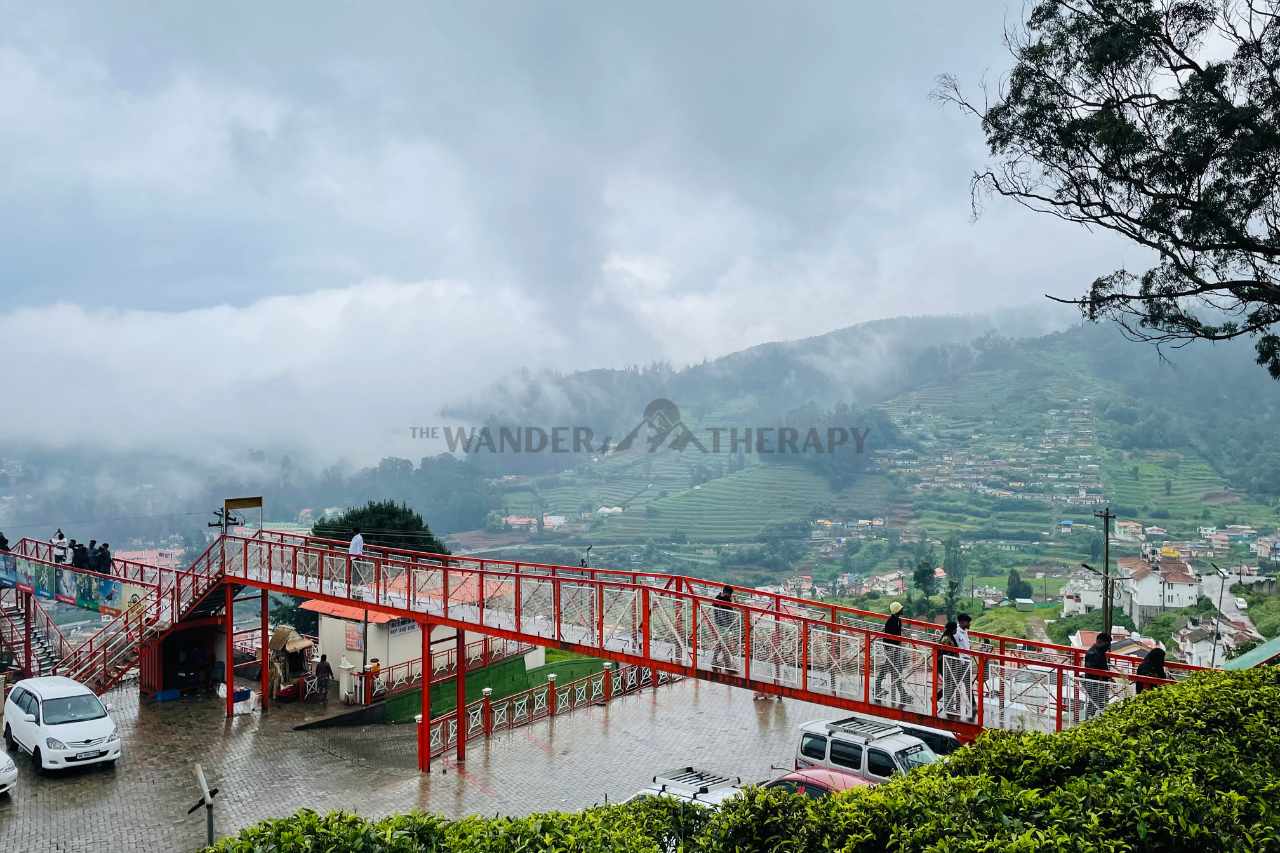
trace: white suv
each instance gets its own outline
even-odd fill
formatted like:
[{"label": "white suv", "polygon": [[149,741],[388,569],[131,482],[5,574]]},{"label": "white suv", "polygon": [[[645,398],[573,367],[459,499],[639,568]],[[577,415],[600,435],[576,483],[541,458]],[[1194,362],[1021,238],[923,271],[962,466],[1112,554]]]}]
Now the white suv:
[{"label": "white suv", "polygon": [[4,739],[10,751],[16,746],[31,755],[37,771],[101,763],[114,764],[120,756],[121,746],[116,725],[108,714],[109,709],[84,685],[64,676],[49,676],[22,680],[15,684],[4,706]]}]

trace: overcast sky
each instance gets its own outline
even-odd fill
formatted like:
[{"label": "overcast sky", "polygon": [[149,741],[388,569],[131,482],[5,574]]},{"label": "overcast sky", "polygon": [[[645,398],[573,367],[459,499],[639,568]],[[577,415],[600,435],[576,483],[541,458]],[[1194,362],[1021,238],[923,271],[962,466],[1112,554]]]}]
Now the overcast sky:
[{"label": "overcast sky", "polygon": [[1093,276],[1134,260],[1126,246],[994,202],[971,223],[967,181],[985,155],[976,124],[928,100],[937,73],[955,72],[972,85],[1007,68],[999,33],[1020,3],[938,0],[907,3],[176,3],[35,4],[0,1],[0,332],[6,345],[6,399],[27,393],[28,418],[3,420],[0,438],[99,439],[126,444],[235,436],[363,445],[356,457],[389,453],[410,424],[429,422],[438,405],[517,367],[618,366],[664,358],[680,363],[887,316],[989,309],[1083,291]]}]

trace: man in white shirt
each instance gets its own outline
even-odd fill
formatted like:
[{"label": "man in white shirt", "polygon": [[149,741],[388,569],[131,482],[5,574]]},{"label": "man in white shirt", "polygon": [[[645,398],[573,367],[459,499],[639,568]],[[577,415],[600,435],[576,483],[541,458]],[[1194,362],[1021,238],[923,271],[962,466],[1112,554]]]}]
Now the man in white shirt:
[{"label": "man in white shirt", "polygon": [[[962,656],[964,662],[960,682],[966,686],[962,689],[968,701],[968,712],[971,717],[974,713],[973,678],[973,660],[967,656]],[[970,615],[962,612],[957,615],[957,629],[955,633],[957,645],[960,649],[967,650],[971,648],[969,630],[971,623]]]},{"label": "man in white shirt", "polygon": [[[348,548],[349,559],[363,556],[364,541],[360,528],[356,527],[353,531],[353,535]],[[368,672],[368,609],[363,611],[362,630],[362,673]],[[363,590],[351,589],[351,598],[363,598]]]},{"label": "man in white shirt", "polygon": [[59,527],[51,541],[52,547],[53,560],[55,564],[62,564],[66,562],[67,554],[67,540]]}]

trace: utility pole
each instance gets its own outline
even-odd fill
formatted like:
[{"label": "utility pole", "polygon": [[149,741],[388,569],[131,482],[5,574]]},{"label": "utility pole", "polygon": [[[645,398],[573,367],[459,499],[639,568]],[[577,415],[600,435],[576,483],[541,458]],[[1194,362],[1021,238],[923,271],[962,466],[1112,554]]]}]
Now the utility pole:
[{"label": "utility pole", "polygon": [[214,528],[219,528],[224,537],[227,533],[229,526],[242,524],[244,520],[229,512],[225,512],[221,508],[213,511],[215,521],[208,523],[207,527]]},{"label": "utility pole", "polygon": [[1103,520],[1104,528],[1104,562],[1102,575],[1103,579],[1103,632],[1109,635],[1112,629],[1113,619],[1113,592],[1109,566],[1109,545],[1111,522],[1115,517],[1108,506],[1101,512],[1094,511],[1093,515]]},{"label": "utility pole", "polygon": [[1214,618],[1214,641],[1210,667],[1212,670],[1216,665],[1216,655],[1219,639],[1221,634],[1222,606],[1222,601],[1228,579],[1231,575],[1217,566],[1217,564],[1209,561],[1219,576],[1220,588],[1218,600],[1218,612]]}]

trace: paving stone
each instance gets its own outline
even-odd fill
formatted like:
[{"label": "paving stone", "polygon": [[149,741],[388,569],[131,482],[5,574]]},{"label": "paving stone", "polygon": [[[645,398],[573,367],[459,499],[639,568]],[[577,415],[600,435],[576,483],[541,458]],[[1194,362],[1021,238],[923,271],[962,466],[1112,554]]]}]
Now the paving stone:
[{"label": "paving stone", "polygon": [[750,692],[721,685],[687,681],[636,694],[469,744],[467,763],[437,759],[429,777],[417,773],[413,725],[292,731],[294,724],[320,714],[317,706],[280,706],[267,715],[251,714],[225,720],[223,703],[215,698],[139,706],[136,687],[120,687],[108,696],[125,742],[125,753],[115,770],[84,768],[49,777],[36,777],[26,756],[15,757],[21,774],[15,794],[0,801],[0,851],[191,851],[204,845],[204,813],[185,814],[198,797],[192,764],[201,763],[212,785],[220,788],[215,811],[216,832],[226,835],[263,818],[285,816],[305,806],[322,811],[344,809],[372,817],[419,808],[453,817],[469,814],[520,814],[549,809],[573,809],[626,798],[648,783],[654,773],[690,763],[757,781],[776,774],[769,765],[791,766],[799,723],[835,714],[831,709],[789,700],[753,702]]}]

